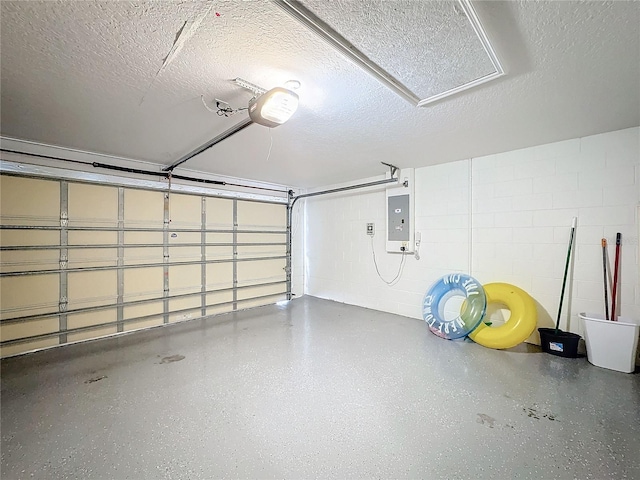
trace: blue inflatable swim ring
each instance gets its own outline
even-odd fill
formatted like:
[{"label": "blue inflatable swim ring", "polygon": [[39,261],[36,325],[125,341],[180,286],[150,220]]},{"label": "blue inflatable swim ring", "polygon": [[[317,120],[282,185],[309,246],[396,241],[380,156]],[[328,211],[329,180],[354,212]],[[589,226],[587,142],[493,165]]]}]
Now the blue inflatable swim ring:
[{"label": "blue inflatable swim ring", "polygon": [[[454,273],[445,276],[436,281],[426,293],[423,302],[423,318],[427,323],[432,333],[446,339],[454,339],[464,337],[474,330],[481,322],[485,314],[487,302],[484,288],[476,279],[466,274]],[[464,296],[465,300],[460,314],[455,319],[446,320],[444,310],[446,302],[453,296]]]}]

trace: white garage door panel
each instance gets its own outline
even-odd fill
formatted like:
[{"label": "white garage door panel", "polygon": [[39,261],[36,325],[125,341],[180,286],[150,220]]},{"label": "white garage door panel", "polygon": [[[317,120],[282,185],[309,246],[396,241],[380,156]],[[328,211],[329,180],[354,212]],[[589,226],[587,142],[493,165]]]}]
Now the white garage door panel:
[{"label": "white garage door panel", "polygon": [[280,245],[248,246],[238,245],[238,258],[242,259],[245,258],[256,258],[265,257],[282,256],[286,255],[286,245]]},{"label": "white garage door panel", "polygon": [[161,315],[163,312],[163,301],[157,301],[155,302],[150,302],[137,305],[124,307],[124,314],[123,316],[125,320],[130,319],[134,319],[137,317],[154,317]]},{"label": "white garage door panel", "polygon": [[212,290],[228,288],[233,288],[233,263],[228,262],[226,263],[222,263],[208,264],[206,267],[206,290]]},{"label": "white garage door panel", "polygon": [[[31,230],[27,231],[15,230],[0,230],[0,245],[5,246],[35,246],[52,245],[54,246],[59,244],[60,235],[58,231],[45,231]],[[13,222],[1,216],[2,223],[13,224]],[[0,209],[2,209],[2,204],[0,204]]]},{"label": "white garage door panel", "polygon": [[[229,233],[206,233],[206,244],[215,243],[220,243],[229,244],[233,243],[233,234]],[[231,225],[227,225],[222,228],[227,229],[231,229],[234,227]],[[209,228],[220,228],[222,227],[206,227]]]},{"label": "white garage door panel", "polygon": [[[102,231],[98,232],[88,231],[74,231],[72,230],[68,232],[68,241],[69,245],[100,245],[104,244],[113,245],[117,245],[117,232],[113,231]],[[60,240],[57,237],[56,243]],[[115,228],[115,225],[111,226]]]},{"label": "white garage door panel", "polygon": [[[117,321],[117,311],[114,307],[109,309],[101,310],[84,313],[70,314],[69,313],[67,322],[69,329],[93,326],[115,322]],[[113,326],[114,332],[115,334],[115,326]],[[90,338],[89,336],[84,338]]]},{"label": "white garage door panel", "polygon": [[4,341],[31,336],[54,332],[58,330],[58,322],[57,318],[48,318],[27,322],[13,323],[6,325],[4,325],[0,334],[0,340]]},{"label": "white garage door panel", "polygon": [[162,228],[164,221],[164,193],[160,192],[129,189],[125,189],[124,194],[124,219],[126,227],[153,227]]},{"label": "white garage door panel", "polygon": [[92,267],[104,267],[109,266],[113,267],[117,266],[117,257],[118,255],[117,248],[104,248],[96,249],[85,248],[79,249],[69,248],[68,255],[68,268],[70,269]]},{"label": "white garage door panel", "polygon": [[[0,224],[19,226],[46,226],[57,227],[60,223],[60,182],[5,176],[0,176]],[[47,313],[53,309],[57,310],[59,301],[59,283],[57,274],[40,275],[11,276],[0,278],[0,318],[4,320],[28,315]],[[24,250],[22,251],[2,251],[0,258],[0,273],[16,272],[28,270],[57,269],[59,265],[59,250]],[[5,341],[49,333],[56,331],[58,327],[58,319],[54,317],[28,321],[22,321],[3,323],[0,329],[0,341]],[[58,245],[60,233],[56,231],[18,230],[3,230],[0,237],[2,247],[17,246],[50,245]],[[59,338],[51,338],[29,343],[2,347],[2,355],[7,355],[30,349],[57,344]]]},{"label": "white garage door panel", "polygon": [[242,201],[238,201],[237,211],[239,229],[267,230],[272,229],[282,229],[286,228],[286,210],[282,205],[252,202]]},{"label": "white garage door panel", "polygon": [[207,294],[206,299],[207,305],[213,305],[209,307],[208,306],[206,311],[207,315],[211,315],[230,312],[234,310],[233,300],[233,296],[234,296],[232,291],[226,291],[224,292],[220,292]]},{"label": "white garage door panel", "polygon": [[117,302],[117,274],[116,270],[106,270],[102,271],[73,272],[68,274],[68,310],[72,310],[86,307],[113,304]]},{"label": "white garage door panel", "polygon": [[200,265],[188,265],[184,266],[170,266],[169,271],[170,287],[174,295],[194,292],[200,292],[201,286],[201,269]]},{"label": "white garage door panel", "polygon": [[246,309],[247,308],[252,308],[260,306],[269,305],[273,304],[279,301],[286,299],[286,294],[280,295],[272,295],[264,298],[260,298],[249,300],[243,301],[241,304],[242,308]]},{"label": "white garage door panel", "polygon": [[118,215],[118,187],[72,183],[68,184],[68,203],[70,226],[76,225],[85,226],[89,223],[95,222],[101,225],[112,225],[117,221]]},{"label": "white garage door panel", "polygon": [[[201,232],[187,232],[179,230],[176,226],[172,224],[170,230],[169,245],[173,247],[177,247],[184,244],[194,244],[192,243],[200,244],[201,240]],[[197,225],[193,225],[183,228],[196,229],[201,229],[201,224]]]},{"label": "white garage door panel", "polygon": [[124,331],[130,331],[148,328],[163,325],[163,318],[164,317],[160,316],[154,319],[140,320],[133,321],[126,323],[124,327]]},{"label": "white garage door panel", "polygon": [[162,267],[153,267],[151,268],[141,268],[125,269],[124,274],[124,293],[125,301],[129,301],[156,298],[163,295],[163,272]]},{"label": "white garage door panel", "polygon": [[241,285],[270,282],[271,281],[284,280],[286,277],[285,269],[286,263],[286,259],[276,259],[272,260],[263,260],[248,262],[238,262],[237,271],[238,284]]},{"label": "white garage door panel", "polygon": [[202,254],[200,246],[174,246],[169,248],[170,263],[175,263],[193,261],[200,261]]},{"label": "white garage door panel", "polygon": [[[160,301],[128,307],[124,307],[124,319],[128,320],[124,325],[123,330],[128,331],[151,327],[161,325],[164,323],[163,312],[163,303]],[[133,320],[141,317],[145,317],[139,320]]]},{"label": "white garage door panel", "polygon": [[[163,262],[163,246],[157,247],[128,247],[124,249],[124,258],[123,262],[125,266],[139,265],[160,264]],[[162,241],[158,242],[161,246]]]},{"label": "white garage door panel", "polygon": [[[206,246],[206,260],[210,261],[221,260],[233,260],[233,246]],[[233,243],[230,241],[226,243]]]},{"label": "white garage door panel", "polygon": [[207,308],[207,315],[218,315],[231,312],[235,310],[232,304],[225,304],[223,305],[215,306]]},{"label": "white garage door panel", "polygon": [[207,229],[233,229],[233,201],[228,199],[212,198],[207,198],[205,202],[206,216],[206,225]]},{"label": "white garage door panel", "polygon": [[4,251],[0,253],[0,272],[18,272],[27,269],[57,269],[59,264],[59,250],[27,250],[25,251]]},{"label": "white garage door panel", "polygon": [[[162,248],[163,240],[163,236],[162,232],[150,232],[124,231],[124,244],[129,245],[138,245],[149,244],[160,245],[160,248]],[[130,247],[126,249],[125,255],[130,249]],[[153,228],[162,228],[157,225]]]},{"label": "white garage door panel", "polygon": [[21,225],[59,225],[60,217],[60,183],[55,181],[6,176],[0,176],[0,200],[2,224]]},{"label": "white garage door panel", "polygon": [[[81,314],[72,314],[68,316],[67,324],[69,329],[89,327],[109,323],[117,322],[117,310],[113,308],[107,310],[97,311]],[[68,335],[68,341],[71,342],[94,338],[101,336],[113,334],[117,332],[117,327],[114,325],[106,327],[95,328]]]},{"label": "white garage door panel", "polygon": [[[44,270],[59,268],[59,249],[50,249],[48,250],[14,250],[0,251],[0,273],[9,272],[17,272],[32,269]],[[55,231],[21,230],[0,230],[0,244],[4,247],[35,246],[54,246],[59,244],[60,233]],[[16,299],[16,292],[20,292],[30,282],[23,277],[21,281],[16,277],[0,278],[0,307],[2,311],[2,318],[6,318],[6,311]],[[5,217],[5,213],[10,211],[7,204],[0,204],[2,215],[0,223],[5,224],[24,224],[25,216],[20,216],[20,222],[14,222],[11,215]],[[34,281],[34,287],[38,293],[48,286],[42,285],[42,279]],[[58,301],[56,292],[56,299],[49,306],[57,305]],[[5,180],[1,184],[6,185]],[[23,305],[29,305],[30,301]],[[31,217],[35,217],[35,212]],[[53,280],[57,283],[57,278]]]},{"label": "white garage door panel", "polygon": [[117,330],[115,326],[96,328],[81,332],[68,334],[68,342],[75,342],[83,340],[93,339],[104,336],[111,335],[117,333]]},{"label": "white garage door panel", "polygon": [[70,183],[68,187],[68,204],[69,226],[90,227],[90,226],[103,227],[113,227],[117,226],[118,216],[118,189],[114,187]]},{"label": "white garage door panel", "polygon": [[0,278],[0,303],[2,310],[2,319],[11,318],[27,315],[41,314],[58,310],[59,296],[59,279],[57,274],[48,274],[46,275],[38,275],[7,277]]},{"label": "white garage door panel", "polygon": [[170,221],[170,228],[200,228],[202,223],[202,198],[198,196],[178,194],[171,194],[170,201],[169,217]]},{"label": "white garage door panel", "polygon": [[4,346],[0,346],[0,356],[3,357],[14,355],[34,350],[41,349],[58,345],[59,341],[57,337],[43,339]]},{"label": "white garage door panel", "polygon": [[[284,285],[279,284],[277,285],[269,285],[258,287],[253,287],[240,290],[238,294],[238,300],[250,299],[253,297],[262,297],[270,295],[281,294],[286,291]],[[272,301],[268,301],[264,303],[275,303]]]},{"label": "white garage door panel", "polygon": [[190,297],[192,298],[172,299],[169,304],[171,312],[176,312],[169,315],[169,322],[177,322],[186,320],[201,316],[200,307],[201,309],[201,299],[198,297]]},{"label": "white garage door panel", "polygon": [[[284,231],[284,227],[279,227],[272,231],[282,231],[283,233],[237,233],[238,242],[239,244],[248,243],[265,243],[269,244],[274,243],[279,243],[286,244],[286,234]],[[271,228],[276,228],[272,226]]]},{"label": "white garage door panel", "polygon": [[[202,317],[275,302],[286,297],[286,205],[255,201],[146,190],[110,185],[0,175],[1,198],[0,265],[0,355],[6,356],[41,348]],[[52,270],[49,274],[37,273],[42,270]]]}]

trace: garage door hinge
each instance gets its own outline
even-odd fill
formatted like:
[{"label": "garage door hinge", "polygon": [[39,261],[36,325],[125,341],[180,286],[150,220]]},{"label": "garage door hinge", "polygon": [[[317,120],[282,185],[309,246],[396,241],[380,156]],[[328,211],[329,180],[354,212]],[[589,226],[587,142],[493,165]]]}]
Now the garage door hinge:
[{"label": "garage door hinge", "polygon": [[59,303],[59,311],[62,312],[66,312],[68,303],[68,301],[67,297],[61,297]]},{"label": "garage door hinge", "polygon": [[68,213],[66,212],[61,212],[60,217],[60,226],[63,227],[67,227],[68,225]]},{"label": "garage door hinge", "polygon": [[64,254],[60,256],[59,263],[59,268],[62,270],[66,269],[67,267],[68,258],[67,255]]}]

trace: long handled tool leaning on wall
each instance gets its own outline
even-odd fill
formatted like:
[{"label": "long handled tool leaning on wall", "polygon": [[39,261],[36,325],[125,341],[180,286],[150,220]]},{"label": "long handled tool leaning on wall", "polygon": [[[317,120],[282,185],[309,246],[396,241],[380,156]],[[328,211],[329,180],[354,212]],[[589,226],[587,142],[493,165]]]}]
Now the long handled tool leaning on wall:
[{"label": "long handled tool leaning on wall", "polygon": [[616,311],[617,295],[617,291],[619,272],[620,246],[621,248],[621,234],[619,231],[616,236],[616,249],[614,269],[614,274],[612,282],[612,294],[611,321],[617,321]]},{"label": "long handled tool leaning on wall", "polygon": [[603,271],[604,281],[604,294],[605,316],[606,320],[610,319],[609,315],[608,296],[608,289],[607,266],[607,243],[606,238],[602,238],[601,242],[602,248]]},{"label": "long handled tool leaning on wall", "polygon": [[572,223],[570,238],[567,254],[562,287],[555,329],[555,334],[558,334],[562,308],[565,291],[566,284],[570,262],[571,253],[572,249],[576,226],[577,224],[577,217],[574,217]]},{"label": "long handled tool leaning on wall", "polygon": [[540,335],[542,350],[553,355],[571,358],[577,358],[578,345],[581,337],[577,334],[560,330],[560,322],[570,264],[571,254],[574,242],[575,232],[577,224],[577,217],[573,217],[569,243],[566,259],[562,287],[556,321],[555,328],[538,328]]}]

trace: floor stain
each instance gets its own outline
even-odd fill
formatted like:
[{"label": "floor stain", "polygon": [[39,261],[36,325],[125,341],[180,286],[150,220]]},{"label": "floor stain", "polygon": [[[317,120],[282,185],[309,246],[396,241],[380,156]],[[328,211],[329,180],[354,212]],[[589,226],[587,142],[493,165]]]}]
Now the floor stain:
[{"label": "floor stain", "polygon": [[84,382],[86,384],[97,382],[103,379],[108,378],[106,375],[104,375],[95,377],[89,379]]},{"label": "floor stain", "polygon": [[476,422],[482,424],[482,425],[486,425],[490,428],[494,428],[495,423],[496,419],[488,415],[482,413],[478,413],[477,416]]},{"label": "floor stain", "polygon": [[182,360],[186,357],[182,355],[173,355],[171,356],[163,357],[160,362],[160,364],[165,364],[180,361]]},{"label": "floor stain", "polygon": [[527,414],[528,417],[533,418],[539,420],[542,418],[546,418],[551,421],[559,421],[556,416],[555,414],[542,414],[538,412],[536,408],[528,407],[523,407],[523,411]]}]

